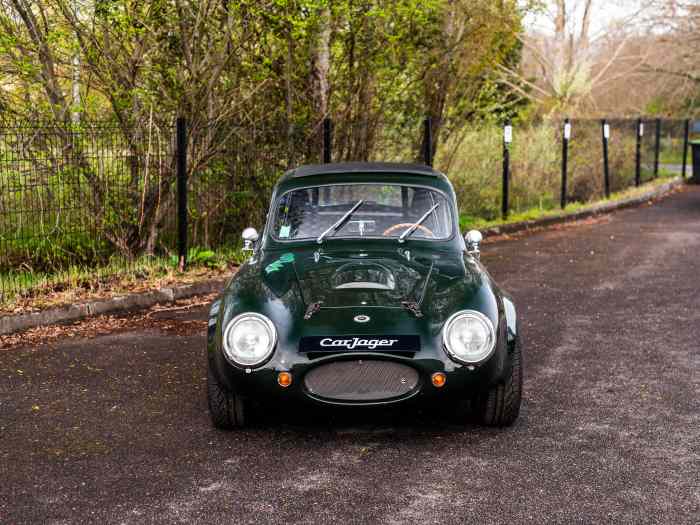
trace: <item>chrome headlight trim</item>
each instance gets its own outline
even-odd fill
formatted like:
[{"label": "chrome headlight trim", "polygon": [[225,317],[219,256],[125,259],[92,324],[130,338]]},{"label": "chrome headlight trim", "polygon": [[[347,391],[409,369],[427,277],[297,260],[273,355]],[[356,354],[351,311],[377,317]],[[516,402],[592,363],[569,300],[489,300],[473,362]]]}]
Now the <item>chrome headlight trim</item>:
[{"label": "chrome headlight trim", "polygon": [[[481,363],[487,360],[493,355],[496,345],[496,331],[490,319],[482,313],[474,310],[461,310],[450,316],[443,326],[442,335],[443,347],[448,356],[454,361],[463,364],[472,365]],[[454,327],[455,323],[466,318],[470,318],[475,319],[483,324],[489,333],[490,341],[487,347],[479,355],[477,359],[468,359],[460,356],[450,347],[449,340],[450,330]]]},{"label": "chrome headlight trim", "polygon": [[[229,363],[240,368],[256,368],[268,361],[274,352],[277,342],[277,331],[271,320],[265,316],[261,314],[253,312],[245,312],[236,316],[229,321],[224,330],[222,338],[223,352],[224,356]],[[264,356],[254,362],[245,363],[236,359],[236,352],[232,347],[229,339],[235,328],[242,322],[250,319],[254,319],[262,323],[269,333],[270,341],[268,348]]]}]

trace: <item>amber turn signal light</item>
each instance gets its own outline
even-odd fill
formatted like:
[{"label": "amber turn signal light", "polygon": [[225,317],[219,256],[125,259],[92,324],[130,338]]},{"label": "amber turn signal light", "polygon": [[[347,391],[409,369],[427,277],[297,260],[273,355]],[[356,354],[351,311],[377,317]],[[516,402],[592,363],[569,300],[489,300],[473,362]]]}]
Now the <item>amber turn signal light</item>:
[{"label": "amber turn signal light", "polygon": [[291,373],[287,372],[280,372],[278,375],[278,383],[281,387],[285,388],[290,386],[292,383],[292,377]]},{"label": "amber turn signal light", "polygon": [[440,388],[444,386],[446,382],[446,376],[444,373],[440,372],[435,372],[437,373],[432,374],[431,379],[432,379],[432,383],[435,387]]}]

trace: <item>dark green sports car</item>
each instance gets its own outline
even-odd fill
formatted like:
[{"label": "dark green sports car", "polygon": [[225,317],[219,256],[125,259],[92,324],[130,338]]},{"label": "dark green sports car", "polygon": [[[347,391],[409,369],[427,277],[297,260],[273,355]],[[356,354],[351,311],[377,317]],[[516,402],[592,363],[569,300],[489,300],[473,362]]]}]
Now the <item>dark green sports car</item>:
[{"label": "dark green sports car", "polygon": [[243,232],[245,247],[253,252],[211,307],[208,334],[208,403],[214,426],[228,429],[242,426],[261,401],[279,405],[307,403],[329,406],[368,406],[419,403],[432,403],[451,408],[465,407],[485,425],[510,426],[518,417],[522,388],[522,359],[516,311],[510,296],[500,290],[479,261],[479,231],[460,235],[456,197],[445,175],[423,165],[376,163],[348,163],[305,166],[287,172],[274,187],[268,218],[261,236],[251,227]]}]

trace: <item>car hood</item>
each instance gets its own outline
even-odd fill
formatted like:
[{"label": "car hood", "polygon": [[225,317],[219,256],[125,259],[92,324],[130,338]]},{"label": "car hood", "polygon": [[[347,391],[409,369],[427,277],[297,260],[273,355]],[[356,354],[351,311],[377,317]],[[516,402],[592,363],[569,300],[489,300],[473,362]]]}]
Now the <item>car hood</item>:
[{"label": "car hood", "polygon": [[404,308],[406,302],[421,305],[429,296],[437,294],[459,281],[474,281],[480,273],[476,265],[466,265],[461,254],[452,253],[448,255],[435,250],[414,250],[399,248],[378,250],[328,250],[310,249],[284,253],[276,252],[264,255],[259,266],[263,278],[271,289],[286,292],[293,283],[297,285],[305,307],[316,303],[323,309],[334,308],[373,307]]},{"label": "car hood", "polygon": [[[295,348],[302,337],[323,336],[329,334],[418,334],[430,338],[437,338],[446,319],[455,312],[464,309],[474,309],[486,314],[494,323],[498,323],[498,308],[494,286],[488,274],[476,260],[463,252],[432,246],[428,249],[413,245],[408,248],[373,247],[294,247],[293,251],[261,251],[243,265],[227,286],[219,313],[222,324],[242,312],[258,312],[270,318],[278,329],[279,338]],[[370,319],[363,323],[357,320],[358,315]]]}]

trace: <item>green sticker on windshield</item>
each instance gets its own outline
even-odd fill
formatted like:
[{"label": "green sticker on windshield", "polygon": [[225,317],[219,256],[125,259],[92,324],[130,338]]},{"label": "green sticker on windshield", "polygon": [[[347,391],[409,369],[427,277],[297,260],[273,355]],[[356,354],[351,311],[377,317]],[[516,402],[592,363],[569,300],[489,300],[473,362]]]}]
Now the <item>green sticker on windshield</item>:
[{"label": "green sticker on windshield", "polygon": [[265,272],[268,274],[279,271],[283,266],[285,264],[290,263],[294,261],[294,254],[290,253],[285,253],[278,259],[269,265],[265,268]]},{"label": "green sticker on windshield", "polygon": [[279,232],[279,237],[282,238],[288,238],[290,233],[290,226],[286,225],[282,225]]}]

